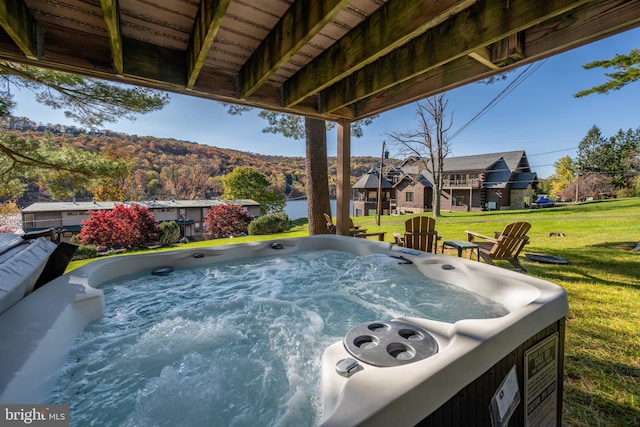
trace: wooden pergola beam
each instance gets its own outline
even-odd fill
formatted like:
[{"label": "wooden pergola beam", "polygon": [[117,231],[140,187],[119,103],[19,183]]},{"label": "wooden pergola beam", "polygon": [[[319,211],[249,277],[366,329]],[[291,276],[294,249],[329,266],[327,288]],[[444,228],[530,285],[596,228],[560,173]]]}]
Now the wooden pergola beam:
[{"label": "wooden pergola beam", "polygon": [[165,83],[181,87],[185,85],[187,72],[186,68],[184,52],[166,48],[162,48],[143,42],[125,37],[123,40],[123,60],[124,74],[130,76],[134,76],[138,79]]},{"label": "wooden pergola beam", "polygon": [[123,56],[123,45],[120,21],[119,6],[118,0],[101,0],[101,6],[108,36],[110,42],[112,59],[115,70],[117,74],[121,75],[124,73]]},{"label": "wooden pergola beam", "polygon": [[[524,30],[522,37],[525,41],[526,58],[520,62],[501,68],[500,72],[540,60],[547,57],[552,48],[555,55],[587,44],[616,33],[634,28],[640,20],[640,2],[629,2],[625,0],[615,0],[602,3],[596,2],[586,4],[579,8]],[[492,70],[467,56],[463,56],[435,69],[407,80],[391,88],[376,93],[351,105],[355,110],[356,119],[361,119],[440,93],[495,75],[498,71]],[[605,22],[596,18],[607,15],[610,21]]]},{"label": "wooden pergola beam", "polygon": [[391,0],[375,12],[365,21],[353,29],[329,48],[325,52],[294,75],[283,86],[284,106],[290,107],[296,104],[392,51],[418,35],[439,24],[473,4],[477,0],[443,0],[435,2],[431,0]]},{"label": "wooden pergola beam", "polygon": [[497,70],[501,67],[493,63],[491,56],[491,51],[489,47],[481,47],[468,54],[470,57],[483,64],[487,67],[491,69]]},{"label": "wooden pergola beam", "polygon": [[188,79],[186,84],[187,88],[192,88],[195,84],[209,52],[231,0],[202,0],[198,10],[195,23],[190,38],[187,50]]},{"label": "wooden pergola beam", "polygon": [[38,50],[37,23],[27,8],[22,0],[4,0],[0,2],[0,25],[27,58],[32,59],[37,59],[39,55]]},{"label": "wooden pergola beam", "polygon": [[588,3],[588,0],[558,0],[539,2],[533,2],[529,0],[510,0],[508,9],[503,8],[504,0],[487,0],[478,3],[461,12],[444,23],[430,30],[384,57],[352,74],[321,93],[321,105],[323,111],[328,112],[341,108],[443,65],[451,61],[467,55],[486,45],[497,42],[519,32],[534,24],[547,20]]},{"label": "wooden pergola beam", "polygon": [[241,99],[247,99],[279,69],[285,64],[308,42],[321,31],[324,26],[334,19],[336,15],[350,4],[351,0],[315,0],[309,1],[297,0],[290,7],[276,25],[265,38],[239,72],[240,87],[239,91]]}]

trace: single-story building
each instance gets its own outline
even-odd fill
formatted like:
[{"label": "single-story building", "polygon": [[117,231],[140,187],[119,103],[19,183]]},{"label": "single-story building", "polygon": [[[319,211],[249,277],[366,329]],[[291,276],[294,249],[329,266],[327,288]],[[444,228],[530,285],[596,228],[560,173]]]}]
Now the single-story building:
[{"label": "single-story building", "polygon": [[251,199],[231,200],[217,200],[188,200],[150,201],[121,202],[105,201],[87,201],[39,202],[22,209],[22,227],[25,233],[36,232],[52,228],[58,230],[63,239],[68,239],[72,235],[80,232],[83,220],[88,219],[91,211],[102,210],[110,210],[119,204],[129,205],[136,204],[149,208],[158,222],[169,221],[176,221],[181,228],[183,237],[198,238],[204,236],[204,220],[209,209],[214,206],[229,203],[241,205],[250,215],[255,217],[260,215],[260,204]]}]

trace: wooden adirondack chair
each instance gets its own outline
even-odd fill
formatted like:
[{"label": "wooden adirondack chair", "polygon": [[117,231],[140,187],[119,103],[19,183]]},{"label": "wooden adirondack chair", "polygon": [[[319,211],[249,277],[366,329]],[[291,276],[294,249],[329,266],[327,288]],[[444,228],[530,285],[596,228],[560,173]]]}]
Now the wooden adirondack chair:
[{"label": "wooden adirondack chair", "polygon": [[336,234],[336,227],[333,223],[332,217],[328,214],[327,213],[323,213],[324,217],[325,217],[326,223],[327,228],[331,234]]},{"label": "wooden adirondack chair", "polygon": [[437,245],[438,235],[435,229],[435,219],[424,216],[419,216],[408,219],[405,223],[405,231],[403,235],[399,233],[394,233],[396,243],[408,248],[415,249],[428,252],[437,253]]},{"label": "wooden adirondack chair", "polygon": [[[466,231],[467,235],[467,240],[478,245],[480,257],[488,264],[494,264],[494,260],[504,260],[509,262],[515,267],[524,272],[528,271],[519,263],[518,256],[525,245],[529,243],[529,239],[526,234],[532,226],[527,222],[514,222],[506,225],[501,233],[497,233],[495,238],[490,237],[471,231]],[[481,239],[485,241],[478,241],[475,239]]]},{"label": "wooden adirondack chair", "polygon": [[[350,217],[350,233],[352,237],[366,238],[369,237],[377,237],[379,241],[384,241],[385,232],[375,232],[367,233],[367,229],[362,229],[354,224],[352,219]],[[327,222],[326,224],[328,229],[331,234],[336,234],[336,227],[333,223],[332,217],[328,214],[324,213],[325,218]]]}]

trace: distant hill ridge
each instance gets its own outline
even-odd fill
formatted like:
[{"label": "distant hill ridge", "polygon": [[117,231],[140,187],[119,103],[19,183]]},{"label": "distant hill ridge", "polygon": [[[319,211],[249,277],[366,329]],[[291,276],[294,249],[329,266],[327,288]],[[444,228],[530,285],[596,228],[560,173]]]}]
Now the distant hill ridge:
[{"label": "distant hill ridge", "polygon": [[[182,198],[189,199],[217,197],[223,192],[220,178],[239,166],[252,166],[265,175],[276,189],[292,199],[306,196],[305,158],[296,156],[264,155],[169,138],[133,135],[106,130],[87,132],[82,129],[66,127],[59,125],[39,125],[27,119],[4,122],[6,130],[25,136],[30,135],[39,139],[48,131],[53,140],[66,143],[84,150],[103,152],[113,158],[128,160],[133,163],[132,174],[125,184],[132,200],[143,200],[153,198]],[[378,163],[376,157],[352,157],[352,183]],[[330,186],[336,174],[336,157],[328,157]],[[30,194],[25,201],[44,200],[35,194]],[[283,137],[283,143],[296,143]]]}]

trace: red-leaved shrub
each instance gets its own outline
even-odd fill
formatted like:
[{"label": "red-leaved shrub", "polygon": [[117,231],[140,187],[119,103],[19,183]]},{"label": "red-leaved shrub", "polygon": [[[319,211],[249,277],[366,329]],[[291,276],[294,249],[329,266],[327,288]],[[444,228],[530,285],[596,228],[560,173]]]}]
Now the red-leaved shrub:
[{"label": "red-leaved shrub", "polygon": [[232,204],[221,204],[211,208],[207,213],[204,223],[207,236],[211,238],[230,237],[248,233],[248,226],[252,219],[251,215],[243,209],[240,205]]},{"label": "red-leaved shrub", "polygon": [[146,207],[134,204],[129,207],[118,203],[112,210],[106,210],[92,211],[88,219],[83,221],[80,235],[81,243],[85,245],[95,245],[99,247],[116,247],[133,248],[142,246],[157,239],[159,228],[150,210]]}]

